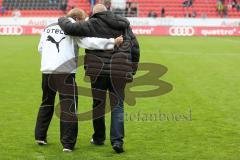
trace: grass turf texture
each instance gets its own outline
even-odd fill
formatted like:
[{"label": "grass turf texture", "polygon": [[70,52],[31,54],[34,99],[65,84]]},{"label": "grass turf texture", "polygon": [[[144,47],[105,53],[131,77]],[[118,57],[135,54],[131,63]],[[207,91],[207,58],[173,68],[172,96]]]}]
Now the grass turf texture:
[{"label": "grass turf texture", "polygon": [[[55,115],[48,131],[48,145],[43,147],[37,146],[34,142],[34,129],[36,117],[39,105],[41,101],[41,74],[39,71],[40,61],[40,57],[37,52],[39,36],[24,36],[18,37],[0,36],[0,43],[1,49],[0,58],[1,80],[0,91],[0,114],[1,129],[0,144],[0,159],[27,159],[31,160],[64,159],[100,160],[104,159],[125,160],[129,159],[138,160],[154,159],[159,160],[187,160],[199,159],[223,160],[221,159],[236,160],[240,158],[240,82],[240,62],[240,37],[231,38],[229,37],[220,38],[192,37],[188,38],[178,37],[138,37],[141,45],[141,62],[149,62],[158,63],[166,66],[169,70],[161,79],[171,83],[174,87],[173,91],[163,96],[150,98],[137,98],[137,105],[133,107],[126,106],[124,111],[130,114],[136,114],[140,112],[142,115],[161,112],[170,115],[173,113],[177,115],[188,115],[191,108],[192,114],[192,121],[182,120],[181,121],[171,120],[144,121],[144,118],[139,121],[135,119],[132,121],[128,120],[125,124],[126,135],[125,142],[125,153],[120,155],[115,154],[112,150],[109,140],[109,123],[110,117],[108,113],[106,120],[107,124],[107,138],[106,145],[101,147],[90,145],[89,141],[92,134],[92,128],[91,121],[83,122],[79,122],[79,134],[76,149],[73,153],[67,154],[62,152],[62,147],[59,140],[59,120]],[[86,111],[91,108],[91,99],[79,96],[79,108],[80,112]],[[79,85],[91,86],[83,82],[83,69],[80,69],[77,75]]]}]

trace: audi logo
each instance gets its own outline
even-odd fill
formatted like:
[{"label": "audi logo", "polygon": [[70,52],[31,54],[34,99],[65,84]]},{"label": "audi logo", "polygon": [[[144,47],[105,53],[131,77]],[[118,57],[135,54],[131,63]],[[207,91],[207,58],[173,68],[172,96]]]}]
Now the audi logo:
[{"label": "audi logo", "polygon": [[173,26],[175,27],[170,27],[169,30],[169,34],[172,36],[193,36],[195,33],[195,31],[193,27],[177,27]]},{"label": "audi logo", "polygon": [[0,26],[0,35],[22,35],[23,33],[23,28],[20,26]]}]

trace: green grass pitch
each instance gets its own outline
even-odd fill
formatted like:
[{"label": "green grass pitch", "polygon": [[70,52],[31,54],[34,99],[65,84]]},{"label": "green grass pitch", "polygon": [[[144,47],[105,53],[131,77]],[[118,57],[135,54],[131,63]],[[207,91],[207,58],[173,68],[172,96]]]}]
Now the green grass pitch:
[{"label": "green grass pitch", "polygon": [[[113,152],[109,140],[109,113],[106,118],[107,126],[107,138],[106,145],[99,147],[93,146],[89,143],[92,133],[92,121],[80,122],[78,140],[75,151],[69,154],[63,153],[59,138],[59,119],[54,115],[48,134],[48,145],[43,147],[37,146],[34,142],[34,129],[37,112],[41,101],[41,88],[40,57],[37,51],[39,36],[24,36],[18,37],[0,36],[0,74],[1,79],[0,90],[0,160],[8,159],[39,160],[108,160],[112,159],[117,160],[205,160],[239,160],[240,154],[240,37],[210,37],[138,37],[141,47],[141,63],[148,62],[161,64],[167,67],[168,71],[161,79],[173,85],[172,91],[162,96],[149,98],[137,98],[137,104],[132,107],[125,105],[125,111],[128,115],[136,115],[140,113],[141,119],[125,117],[125,130],[126,134],[125,141],[125,153],[118,155]],[[79,96],[79,113],[91,109],[91,98]],[[159,112],[168,116],[168,119],[147,120],[143,117]],[[83,82],[83,70],[81,67],[77,75],[79,85],[90,87],[88,83]],[[191,109],[191,119],[176,120],[171,118],[172,115],[180,115],[190,116]],[[150,86],[133,88],[137,90],[143,90],[151,88]]]}]

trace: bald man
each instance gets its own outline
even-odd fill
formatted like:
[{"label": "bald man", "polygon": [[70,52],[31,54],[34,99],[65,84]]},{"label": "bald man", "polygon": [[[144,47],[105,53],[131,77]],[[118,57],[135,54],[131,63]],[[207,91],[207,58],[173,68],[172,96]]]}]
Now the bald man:
[{"label": "bald man", "polygon": [[93,123],[94,133],[92,137],[91,143],[97,145],[103,145],[106,138],[105,115],[106,93],[109,91],[111,110],[111,120],[110,139],[113,149],[118,153],[124,152],[123,146],[124,140],[124,98],[125,96],[124,91],[127,82],[131,82],[133,80],[133,76],[136,72],[140,56],[140,52],[138,42],[129,25],[130,25],[129,21],[125,18],[114,15],[111,11],[107,11],[107,8],[101,4],[96,4],[93,9],[93,15],[85,22],[73,23],[65,17],[59,18],[59,24],[65,33],[74,36],[100,37],[105,38],[116,37],[122,34],[126,43],[117,47],[115,47],[113,51],[87,50],[84,63],[86,75],[90,76],[93,100]]}]

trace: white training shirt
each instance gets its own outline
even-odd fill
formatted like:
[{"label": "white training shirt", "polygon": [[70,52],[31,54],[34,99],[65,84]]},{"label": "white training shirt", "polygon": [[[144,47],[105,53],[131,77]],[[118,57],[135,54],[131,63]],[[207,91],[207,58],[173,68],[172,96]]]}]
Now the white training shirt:
[{"label": "white training shirt", "polygon": [[114,38],[106,39],[102,38],[88,37],[84,38],[76,37],[69,36],[64,34],[59,25],[57,23],[51,25],[46,28],[42,34],[40,42],[38,48],[39,53],[42,55],[41,60],[41,72],[46,73],[44,74],[71,73],[76,73],[77,69],[77,63],[78,51],[79,47],[91,50],[110,50],[114,48],[115,43]]}]

